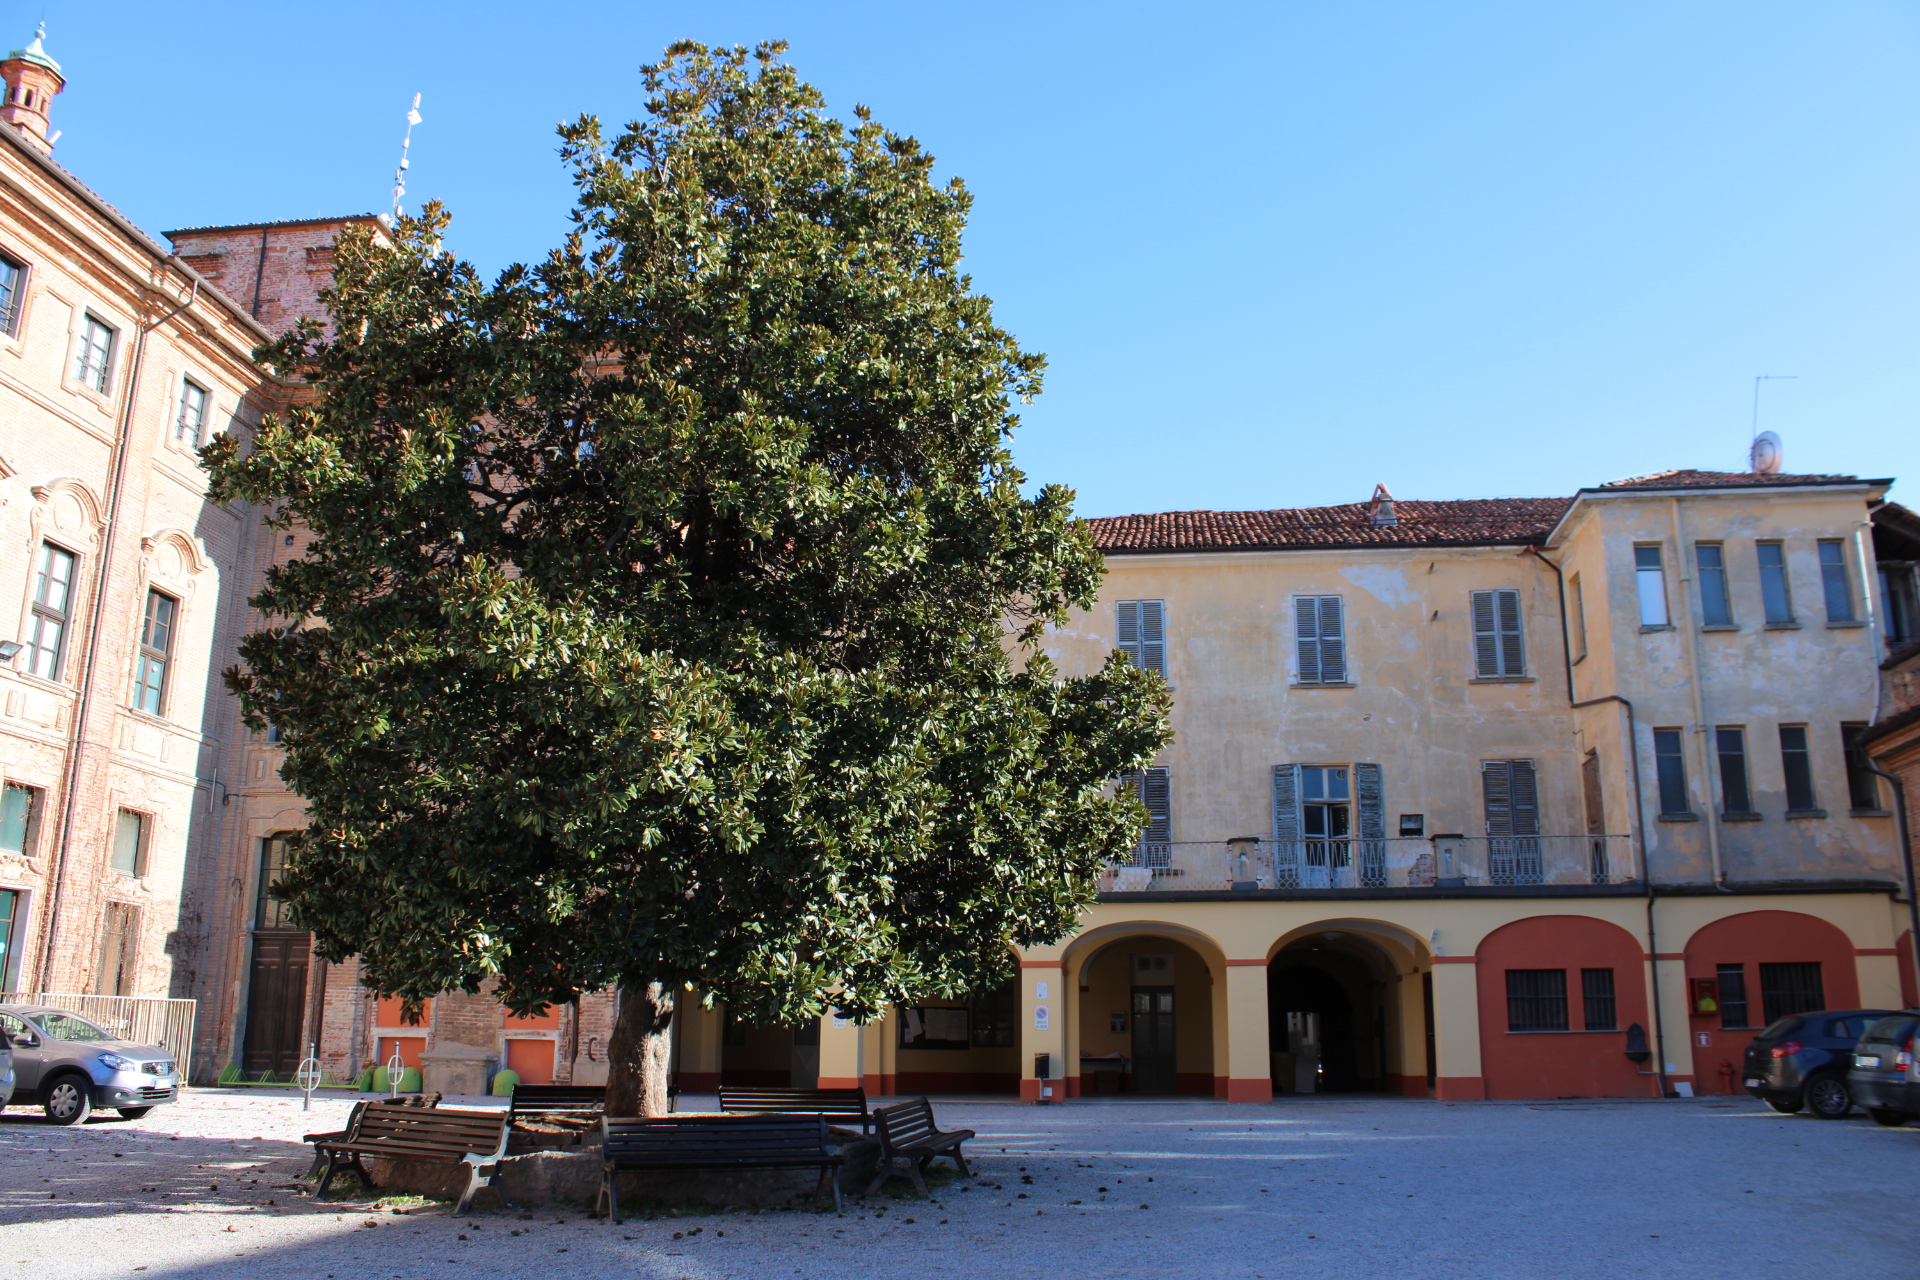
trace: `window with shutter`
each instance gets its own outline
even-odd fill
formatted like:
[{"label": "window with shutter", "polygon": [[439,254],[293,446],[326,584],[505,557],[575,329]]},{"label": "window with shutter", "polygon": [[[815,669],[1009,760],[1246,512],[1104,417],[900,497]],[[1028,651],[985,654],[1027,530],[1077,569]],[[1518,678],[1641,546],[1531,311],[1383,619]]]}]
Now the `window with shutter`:
[{"label": "window with shutter", "polygon": [[1302,828],[1300,764],[1282,764],[1273,768],[1273,829],[1275,845],[1274,860],[1276,886],[1281,888],[1298,887],[1301,832]]},{"label": "window with shutter", "polygon": [[1341,596],[1334,595],[1294,597],[1294,606],[1298,665],[1297,682],[1304,684],[1342,684],[1348,681]]},{"label": "window with shutter", "polygon": [[1170,866],[1171,818],[1170,791],[1170,770],[1166,767],[1151,767],[1142,773],[1128,774],[1122,780],[1122,785],[1131,790],[1147,810],[1148,820],[1137,847],[1135,865],[1163,868]]},{"label": "window with shutter", "polygon": [[1479,678],[1517,677],[1524,674],[1524,650],[1521,633],[1519,592],[1515,590],[1490,590],[1471,592],[1471,615],[1473,619],[1476,673]]},{"label": "window with shutter", "polygon": [[1492,884],[1541,884],[1543,867],[1539,837],[1539,812],[1535,765],[1531,760],[1495,760],[1482,762],[1482,778],[1488,848],[1488,878]]},{"label": "window with shutter", "polygon": [[1166,677],[1165,644],[1165,606],[1163,601],[1120,601],[1117,606],[1116,630],[1118,647],[1129,656],[1138,667]]},{"label": "window with shutter", "polygon": [[1386,833],[1382,771],[1379,764],[1362,762],[1354,765],[1357,832],[1359,839],[1354,858],[1359,882],[1363,887],[1383,888],[1387,886]]}]

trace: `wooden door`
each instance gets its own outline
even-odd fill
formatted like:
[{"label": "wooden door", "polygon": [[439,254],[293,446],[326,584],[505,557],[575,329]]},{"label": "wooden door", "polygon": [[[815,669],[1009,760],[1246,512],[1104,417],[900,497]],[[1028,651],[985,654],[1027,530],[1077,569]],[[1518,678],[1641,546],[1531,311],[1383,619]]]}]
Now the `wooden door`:
[{"label": "wooden door", "polygon": [[307,933],[280,932],[255,934],[249,989],[243,1071],[256,1079],[261,1072],[271,1072],[276,1079],[288,1079],[305,1056],[301,1040],[311,942]]},{"label": "wooden door", "polygon": [[1172,1093],[1177,1091],[1177,1061],[1175,1033],[1174,987],[1137,987],[1132,988],[1132,1090],[1139,1093]]}]

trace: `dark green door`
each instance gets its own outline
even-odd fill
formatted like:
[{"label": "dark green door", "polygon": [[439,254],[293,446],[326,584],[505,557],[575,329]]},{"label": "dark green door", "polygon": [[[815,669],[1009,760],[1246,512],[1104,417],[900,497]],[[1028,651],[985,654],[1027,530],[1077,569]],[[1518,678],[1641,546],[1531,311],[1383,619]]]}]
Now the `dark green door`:
[{"label": "dark green door", "polygon": [[1172,1093],[1177,1091],[1177,1067],[1175,1033],[1174,987],[1137,987],[1132,988],[1132,1090],[1141,1093]]}]

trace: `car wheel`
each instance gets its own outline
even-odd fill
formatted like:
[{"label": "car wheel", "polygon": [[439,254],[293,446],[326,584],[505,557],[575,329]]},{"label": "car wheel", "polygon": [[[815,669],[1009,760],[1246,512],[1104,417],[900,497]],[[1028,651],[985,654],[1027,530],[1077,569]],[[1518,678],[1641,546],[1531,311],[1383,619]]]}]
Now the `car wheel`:
[{"label": "car wheel", "polygon": [[149,1114],[154,1108],[150,1106],[137,1106],[135,1107],[121,1107],[117,1109],[121,1117],[128,1120],[138,1120]]},{"label": "car wheel", "polygon": [[1877,1124],[1888,1127],[1899,1127],[1905,1124],[1911,1117],[1907,1112],[1884,1108],[1868,1108],[1868,1114]]},{"label": "car wheel", "polygon": [[90,1091],[84,1078],[72,1074],[57,1078],[48,1088],[43,1106],[44,1113],[54,1124],[68,1126],[85,1123],[91,1112]]},{"label": "car wheel", "polygon": [[1799,1097],[1782,1100],[1783,1099],[1769,1098],[1765,1099],[1766,1105],[1775,1111],[1784,1114],[1794,1114],[1803,1110],[1805,1104]]},{"label": "car wheel", "polygon": [[1805,1096],[1807,1107],[1816,1117],[1827,1120],[1837,1120],[1845,1117],[1852,1111],[1853,1103],[1850,1091],[1842,1078],[1832,1075],[1818,1076],[1806,1085]]}]

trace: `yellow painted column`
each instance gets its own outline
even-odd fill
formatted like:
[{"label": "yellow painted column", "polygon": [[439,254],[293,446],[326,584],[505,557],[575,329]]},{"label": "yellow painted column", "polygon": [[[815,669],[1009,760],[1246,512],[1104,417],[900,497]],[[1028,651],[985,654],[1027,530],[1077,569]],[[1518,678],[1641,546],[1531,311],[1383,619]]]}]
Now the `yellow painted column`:
[{"label": "yellow painted column", "polygon": [[678,1058],[676,1081],[683,1093],[710,1094],[717,1090],[721,1082],[721,1057],[723,1050],[723,1015],[722,1010],[702,1008],[695,992],[688,990],[681,993],[675,1028]]},{"label": "yellow painted column", "polygon": [[1273,1100],[1269,1033],[1267,969],[1266,960],[1228,960],[1226,966],[1226,1058],[1225,1069],[1227,1101],[1236,1102],[1267,1102]]},{"label": "yellow painted column", "polygon": [[1486,1092],[1481,1063],[1481,1046],[1476,964],[1472,957],[1435,957],[1433,967],[1435,1040],[1438,1066],[1435,1097],[1448,1101],[1485,1100]]},{"label": "yellow painted column", "polygon": [[1904,1007],[1900,970],[1902,962],[1894,948],[1885,948],[1885,954],[1855,954],[1862,1007],[1896,1009]]},{"label": "yellow painted column", "polygon": [[[1056,1103],[1066,1099],[1066,1078],[1076,1072],[1066,1064],[1066,1025],[1068,1004],[1064,972],[1058,959],[1022,959],[1021,964],[1021,1095],[1022,1101]],[[1043,1053],[1050,1057],[1050,1078],[1043,1083],[1036,1074],[1036,1056]]]},{"label": "yellow painted column", "polygon": [[817,1081],[818,1088],[855,1088],[862,1086],[861,1053],[861,1028],[850,1019],[830,1013],[821,1019],[819,1067]]},{"label": "yellow painted column", "polygon": [[[1684,1083],[1696,1088],[1691,1023],[1687,989],[1685,956],[1683,952],[1661,953],[1654,972],[1658,980],[1653,983],[1654,996],[1660,1003],[1664,1024],[1665,1071],[1670,1085]],[[1660,1047],[1656,1029],[1661,1023],[1647,1028],[1656,1050]]]}]

